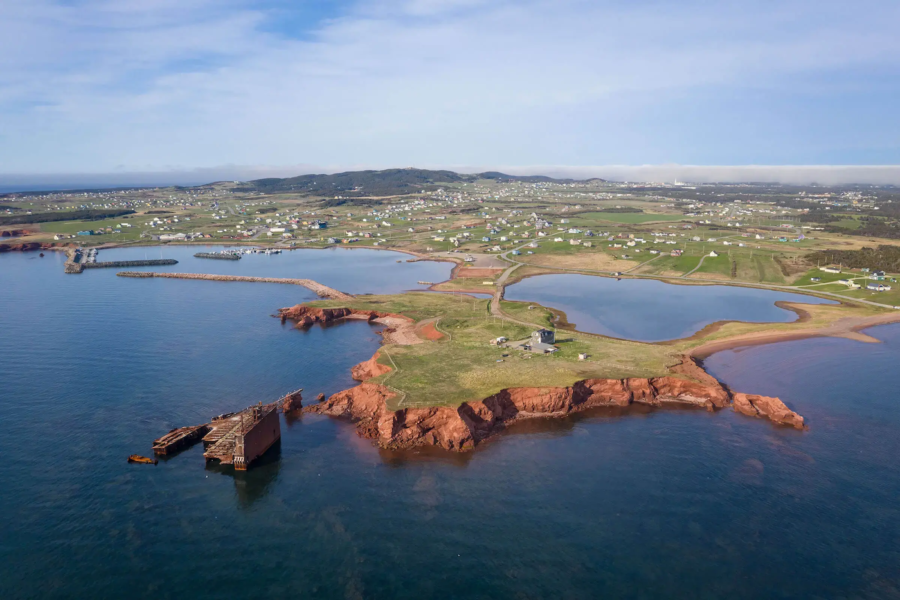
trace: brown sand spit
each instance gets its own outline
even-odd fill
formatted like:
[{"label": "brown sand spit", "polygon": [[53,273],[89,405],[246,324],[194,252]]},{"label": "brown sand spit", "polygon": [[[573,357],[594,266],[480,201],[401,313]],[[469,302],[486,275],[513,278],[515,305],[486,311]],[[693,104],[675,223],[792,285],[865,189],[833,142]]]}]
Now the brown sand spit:
[{"label": "brown sand spit", "polygon": [[847,317],[840,319],[825,327],[755,332],[738,335],[725,339],[706,342],[688,351],[692,357],[704,358],[721,351],[741,347],[817,337],[840,337],[868,343],[878,343],[878,339],[860,332],[861,330],[872,327],[891,323],[900,322],[900,311],[865,317]]}]

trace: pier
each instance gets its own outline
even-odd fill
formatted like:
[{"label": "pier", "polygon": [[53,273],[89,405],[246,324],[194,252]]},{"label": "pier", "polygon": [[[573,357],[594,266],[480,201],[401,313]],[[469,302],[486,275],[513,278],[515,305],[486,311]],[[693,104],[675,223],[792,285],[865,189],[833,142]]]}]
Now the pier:
[{"label": "pier", "polygon": [[319,297],[340,300],[353,299],[352,295],[334,289],[309,279],[274,278],[266,277],[239,276],[225,275],[179,273],[151,272],[132,272],[124,271],[116,274],[122,277],[145,278],[153,277],[183,279],[235,282],[255,282],[297,285],[305,287],[316,293]]},{"label": "pier", "polygon": [[87,262],[83,264],[83,269],[96,268],[118,268],[127,267],[150,266],[173,265],[179,262],[174,259],[150,259],[148,260],[118,261],[94,262]]},{"label": "pier", "polygon": [[198,258],[202,258],[224,260],[230,260],[235,261],[239,260],[243,257],[240,252],[220,252],[212,253],[203,252],[194,254],[194,257]]}]

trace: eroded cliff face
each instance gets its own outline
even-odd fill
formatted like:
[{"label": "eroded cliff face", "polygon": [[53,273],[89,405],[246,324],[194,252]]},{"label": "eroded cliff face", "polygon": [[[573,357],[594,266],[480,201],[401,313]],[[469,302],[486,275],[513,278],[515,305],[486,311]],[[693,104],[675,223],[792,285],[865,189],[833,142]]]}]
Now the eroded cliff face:
[{"label": "eroded cliff face", "polygon": [[327,324],[342,319],[349,318],[364,319],[371,322],[379,318],[391,317],[408,320],[400,315],[375,311],[366,311],[347,308],[319,308],[302,305],[297,305],[292,307],[279,309],[279,315],[282,321],[293,320],[298,328],[308,327],[316,323]]},{"label": "eroded cliff face", "polygon": [[[358,433],[385,448],[406,448],[423,445],[435,445],[454,451],[471,450],[479,443],[502,429],[508,424],[520,419],[556,417],[591,408],[606,406],[627,406],[634,403],[658,406],[673,404],[701,406],[711,410],[725,407],[732,403],[732,394],[713,378],[703,372],[708,379],[703,382],[689,380],[677,375],[656,378],[602,379],[583,380],[569,387],[527,388],[511,388],[479,401],[464,403],[457,407],[406,408],[391,412],[385,402],[395,395],[387,386],[365,383],[334,395],[319,404],[305,407],[304,411],[346,418],[356,422]],[[779,399],[741,394],[734,394],[734,409],[744,414],[769,418],[775,422],[802,428],[803,418],[791,411]],[[354,374],[368,374],[370,360],[354,368]],[[703,369],[691,361],[686,369]]]},{"label": "eroded cliff face", "polygon": [[56,247],[56,244],[44,242],[19,242],[21,243],[0,244],[0,252],[28,251],[47,250]]}]

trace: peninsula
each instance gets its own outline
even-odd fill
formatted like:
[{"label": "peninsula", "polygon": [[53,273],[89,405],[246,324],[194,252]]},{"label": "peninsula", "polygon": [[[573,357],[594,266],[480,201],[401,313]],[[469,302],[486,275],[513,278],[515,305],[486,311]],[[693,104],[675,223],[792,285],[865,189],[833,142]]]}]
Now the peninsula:
[{"label": "peninsula", "polygon": [[[460,295],[414,292],[397,295],[357,297],[349,301],[316,301],[279,310],[280,319],[294,321],[299,328],[358,319],[385,325],[383,345],[371,359],[353,367],[352,375],[360,384],[307,407],[303,411],[348,419],[356,423],[358,433],[385,448],[405,448],[427,445],[458,451],[470,450],[514,421],[532,418],[551,418],[595,408],[646,405],[654,407],[685,406],[715,411],[730,407],[745,415],[767,419],[779,425],[805,429],[804,419],[779,399],[730,390],[706,373],[697,357],[728,347],[821,335],[840,335],[870,341],[856,330],[875,324],[900,320],[900,315],[868,307],[843,305],[784,305],[802,315],[795,323],[719,323],[690,338],[667,343],[640,343],[570,330],[554,329],[555,311],[534,304],[502,301],[500,292],[489,300]],[[551,334],[543,348],[529,342],[541,330]]]}]

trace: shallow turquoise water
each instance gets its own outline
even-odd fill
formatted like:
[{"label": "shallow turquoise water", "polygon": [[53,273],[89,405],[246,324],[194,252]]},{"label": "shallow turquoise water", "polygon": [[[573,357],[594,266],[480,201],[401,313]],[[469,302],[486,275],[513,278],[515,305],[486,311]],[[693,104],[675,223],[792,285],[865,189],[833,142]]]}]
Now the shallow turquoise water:
[{"label": "shallow turquoise water", "polygon": [[[123,280],[110,269],[63,276],[61,257],[23,254],[0,256],[0,454],[4,479],[0,500],[0,597],[181,598],[307,597],[628,598],[895,597],[900,586],[900,483],[896,370],[900,353],[900,326],[869,330],[886,343],[869,346],[845,340],[811,340],[719,353],[706,362],[712,372],[738,390],[779,395],[809,420],[810,430],[802,433],[725,411],[669,410],[599,411],[566,419],[522,424],[469,455],[380,452],[355,435],[352,425],[317,416],[284,423],[281,448],[256,469],[240,474],[204,466],[199,446],[154,467],[127,464],[124,459],[173,426],[195,422],[303,386],[307,398],[352,386],[348,367],[371,356],[380,341],[373,328],[358,322],[300,332],[269,316],[277,309],[312,297],[296,286],[165,280]],[[347,291],[366,276],[374,292],[447,276],[449,264],[396,264],[402,256],[377,252],[389,277],[356,272],[354,250],[294,259],[319,270],[315,279]],[[265,275],[313,277],[299,268]]]},{"label": "shallow turquoise water", "polygon": [[564,311],[569,322],[575,324],[578,330],[620,338],[651,342],[688,337],[715,321],[736,320],[752,322],[790,322],[797,319],[796,313],[774,306],[778,300],[811,304],[835,303],[816,297],[786,292],[718,285],[676,285],[648,279],[621,279],[574,274],[553,274],[530,277],[506,288],[505,299],[535,302]]}]

